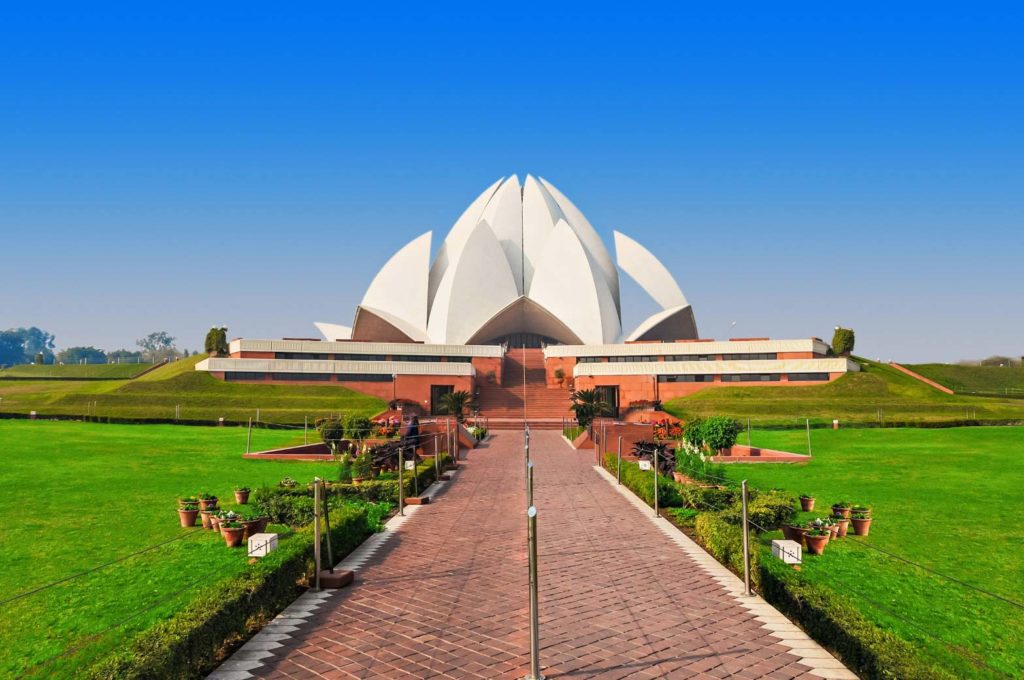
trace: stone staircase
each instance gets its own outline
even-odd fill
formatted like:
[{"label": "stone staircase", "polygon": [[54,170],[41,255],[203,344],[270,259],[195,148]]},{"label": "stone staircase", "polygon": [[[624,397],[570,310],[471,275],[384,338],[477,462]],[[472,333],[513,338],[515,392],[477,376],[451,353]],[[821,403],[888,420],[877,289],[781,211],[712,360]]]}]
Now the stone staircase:
[{"label": "stone staircase", "polygon": [[514,348],[507,351],[503,362],[502,385],[484,384],[479,387],[479,400],[480,414],[488,419],[490,429],[521,429],[525,418],[532,428],[543,429],[560,429],[563,418],[572,416],[569,406],[568,392],[565,388],[549,389],[546,384],[543,349]]}]

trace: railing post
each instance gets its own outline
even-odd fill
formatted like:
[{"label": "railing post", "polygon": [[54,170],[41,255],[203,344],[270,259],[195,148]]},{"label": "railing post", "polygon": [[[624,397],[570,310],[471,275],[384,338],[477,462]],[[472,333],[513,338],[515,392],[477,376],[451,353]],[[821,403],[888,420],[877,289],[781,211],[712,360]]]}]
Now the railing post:
[{"label": "railing post", "polygon": [[321,524],[320,519],[321,511],[320,488],[320,478],[314,478],[314,530],[315,590],[318,592],[322,591],[320,583],[321,559]]},{"label": "railing post", "polygon": [[743,542],[744,564],[744,595],[748,596],[752,595],[750,584],[751,580],[751,568],[749,538],[748,509],[748,493],[747,480],[743,480],[741,485],[742,493],[742,520]]},{"label": "railing post", "polygon": [[537,553],[537,512],[536,507],[531,505],[527,510],[528,522],[529,587],[530,613],[530,672],[524,680],[545,680],[540,669],[539,644],[539,599]]},{"label": "railing post", "polygon": [[654,463],[653,467],[654,475],[654,510],[656,518],[660,516],[659,499],[659,486],[658,482],[659,480],[658,471],[659,463],[657,450],[654,450],[653,455]]},{"label": "railing post", "polygon": [[622,452],[622,437],[621,434],[618,438],[617,451],[617,472],[616,474],[617,484],[621,485]]},{"label": "railing post", "polygon": [[304,445],[308,445],[308,415],[304,415]]},{"label": "railing post", "polygon": [[250,417],[248,421],[247,441],[246,450],[246,454],[250,453],[251,440],[252,418]]},{"label": "railing post", "polygon": [[398,456],[398,491],[399,515],[404,516],[404,446],[399,445]]},{"label": "railing post", "polygon": [[811,439],[811,433],[809,423],[809,417],[806,421],[806,426],[808,449],[808,456],[812,456]]},{"label": "railing post", "polygon": [[440,455],[439,442],[439,434],[434,434],[434,454],[435,472],[435,476],[439,482],[441,474],[439,459]]}]

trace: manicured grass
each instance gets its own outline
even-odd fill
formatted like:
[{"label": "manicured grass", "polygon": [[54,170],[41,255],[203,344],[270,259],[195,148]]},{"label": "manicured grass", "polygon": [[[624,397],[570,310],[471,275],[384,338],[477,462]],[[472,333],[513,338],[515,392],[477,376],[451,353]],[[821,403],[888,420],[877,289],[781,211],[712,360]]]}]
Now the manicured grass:
[{"label": "manicured grass", "polygon": [[1024,420],[1024,402],[1018,399],[1000,399],[946,394],[884,364],[860,360],[863,371],[849,374],[829,384],[795,387],[719,387],[705,389],[690,396],[665,402],[665,410],[685,420],[694,416],[729,415],[742,420],[751,419],[753,426],[799,426],[808,418],[813,423],[831,423],[833,418],[849,424],[907,423],[934,423],[969,420],[991,421]]},{"label": "manicured grass", "polygon": [[986,366],[968,366],[944,364],[919,364],[906,367],[959,393],[999,396],[1006,396],[1024,398],[1024,366],[1019,365],[1006,367]]},{"label": "manicured grass", "polygon": [[306,415],[311,419],[330,413],[371,416],[387,407],[383,400],[338,386],[249,385],[223,382],[194,369],[201,355],[169,364],[131,381],[0,381],[0,412],[27,413],[34,410],[45,415],[87,415],[126,419],[175,419],[176,407],[182,421],[214,421],[222,417],[230,421],[244,422],[258,411],[263,422],[302,424]]},{"label": "manicured grass", "polygon": [[[813,432],[813,459],[806,465],[768,464],[726,465],[727,475],[760,488],[776,487],[817,496],[815,512],[800,515],[806,519],[829,514],[832,502],[844,500],[870,505],[875,519],[867,539],[846,539],[830,544],[822,557],[806,557],[801,576],[828,585],[854,599],[865,614],[939,658],[960,677],[1024,677],[1024,610],[870,548],[877,547],[1016,602],[1024,602],[1024,529],[1015,514],[1024,486],[1024,427],[974,427],[942,429],[859,429]],[[758,446],[801,452],[807,449],[803,431],[754,431],[753,442]],[[774,531],[766,539],[781,537]],[[1000,671],[988,670],[981,661]]]},{"label": "manicured grass", "polygon": [[[273,485],[286,475],[303,482],[317,475],[337,478],[334,464],[243,460],[246,429],[155,425],[138,426],[36,421],[0,421],[0,439],[3,443],[4,490],[0,497],[0,516],[6,518],[0,554],[0,601],[175,537],[188,536],[141,555],[10,603],[0,604],[0,645],[6,652],[0,660],[0,677],[21,677],[31,669],[36,677],[67,677],[131,635],[184,606],[199,586],[238,574],[245,566],[244,550],[228,550],[217,534],[180,528],[176,512],[177,497],[205,491],[219,495],[222,507],[234,508],[233,487]],[[294,432],[261,430],[254,433],[263,449],[295,440]]]},{"label": "manicured grass", "polygon": [[93,380],[100,379],[130,379],[151,368],[152,364],[97,364],[75,365],[29,365],[14,366],[0,371],[0,379],[7,378],[31,378],[64,379],[70,380],[83,379]]}]

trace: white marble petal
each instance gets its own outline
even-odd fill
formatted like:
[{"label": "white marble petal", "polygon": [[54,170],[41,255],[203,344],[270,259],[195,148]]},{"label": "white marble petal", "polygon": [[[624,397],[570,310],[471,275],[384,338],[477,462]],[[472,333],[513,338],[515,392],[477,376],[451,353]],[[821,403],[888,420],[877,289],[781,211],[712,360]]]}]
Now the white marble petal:
[{"label": "white marble petal", "polygon": [[324,337],[328,341],[347,340],[351,338],[352,328],[348,326],[323,322],[314,322],[314,324]]},{"label": "white marble petal", "polygon": [[685,306],[688,302],[672,275],[665,267],[651,252],[634,240],[620,232],[614,231],[615,248],[619,266],[643,288],[664,310]]},{"label": "white marble petal", "polygon": [[440,283],[430,313],[427,334],[432,342],[448,344],[465,344],[481,326],[519,297],[518,288],[504,251],[487,222],[482,220],[472,232],[458,261],[451,263]]},{"label": "white marble petal", "polygon": [[422,330],[426,328],[428,308],[428,287],[432,232],[426,232],[396,252],[378,273],[364,295],[361,306],[383,312],[402,321],[405,325]]},{"label": "white marble petal", "polygon": [[519,294],[524,293],[523,278],[523,266],[522,237],[523,223],[521,187],[517,176],[512,174],[497,190],[483,211],[482,220],[488,224],[504,252],[510,269],[513,274]]},{"label": "white marble petal", "polygon": [[556,316],[586,344],[600,344],[614,342],[621,334],[621,326],[615,302],[599,266],[590,256],[575,232],[566,221],[560,219],[549,239],[546,254],[539,264],[532,283],[530,298]]}]

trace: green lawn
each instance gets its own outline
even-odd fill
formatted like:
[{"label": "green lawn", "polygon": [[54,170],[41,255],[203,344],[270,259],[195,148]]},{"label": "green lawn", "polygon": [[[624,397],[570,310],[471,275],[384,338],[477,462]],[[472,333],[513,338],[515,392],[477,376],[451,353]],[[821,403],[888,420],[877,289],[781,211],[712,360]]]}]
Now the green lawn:
[{"label": "green lawn", "polygon": [[[337,475],[333,464],[242,460],[246,429],[163,425],[137,426],[35,421],[0,421],[4,490],[0,497],[0,515],[6,519],[0,546],[0,601],[189,532],[179,527],[175,499],[182,494],[206,491],[219,495],[223,507],[233,507],[233,487],[275,484],[285,475],[304,481],[316,475]],[[0,663],[0,677],[21,677],[31,669],[36,677],[65,677],[133,633],[181,608],[200,585],[235,575],[246,565],[243,551],[227,549],[218,534],[200,531],[147,553],[0,607],[0,646],[6,651]],[[255,434],[262,449],[295,440],[294,432],[260,430]],[[70,650],[67,656],[45,661]],[[125,621],[105,634],[101,631]]]},{"label": "green lawn", "polygon": [[301,424],[306,416],[313,418],[330,413],[371,416],[387,407],[383,400],[338,386],[249,385],[223,382],[193,368],[203,357],[197,356],[167,365],[134,380],[81,381],[41,380],[0,381],[0,412],[27,413],[33,410],[46,415],[96,415],[100,417],[131,418],[174,418],[177,412],[183,421],[215,421],[222,416],[230,421],[243,422],[260,410],[260,419],[266,422]]},{"label": "green lawn", "polygon": [[121,380],[130,379],[151,368],[152,364],[97,364],[75,365],[37,365],[30,364],[14,366],[0,371],[0,379],[7,378],[37,378],[78,380],[115,379]]},{"label": "green lawn", "polygon": [[828,423],[837,418],[843,423],[885,423],[902,422],[923,423],[975,419],[983,421],[1024,420],[1024,400],[1008,398],[1002,399],[946,394],[884,364],[861,360],[862,372],[851,373],[831,383],[804,387],[719,387],[705,389],[690,396],[665,402],[665,410],[685,420],[694,416],[729,415],[744,421],[750,417],[753,426],[801,426],[807,418],[813,423]]},{"label": "green lawn", "polygon": [[968,366],[944,364],[918,364],[907,367],[959,393],[999,396],[1014,396],[1024,399],[1024,366],[1019,365],[1006,367],[986,366]]},{"label": "green lawn", "polygon": [[[735,480],[746,478],[758,488],[776,487],[817,496],[816,512],[803,515],[807,519],[828,514],[830,504],[841,499],[871,505],[875,521],[865,542],[1009,599],[1024,603],[1024,527],[1013,518],[1024,487],[1024,427],[976,427],[943,429],[859,429],[813,432],[813,460],[805,465],[767,464],[728,465],[727,474]],[[824,583],[850,596],[866,614],[940,658],[961,677],[1002,677],[969,660],[982,660],[1011,677],[1024,677],[1024,610],[960,585],[851,540],[829,545],[824,556],[805,559],[803,577]],[[805,433],[797,431],[754,431],[753,442],[759,446],[799,452],[806,451]],[[944,639],[948,644],[938,643],[927,634]]]}]

